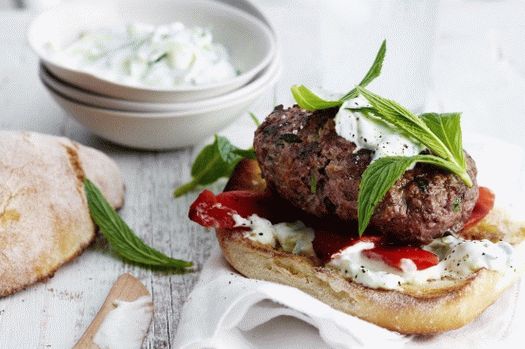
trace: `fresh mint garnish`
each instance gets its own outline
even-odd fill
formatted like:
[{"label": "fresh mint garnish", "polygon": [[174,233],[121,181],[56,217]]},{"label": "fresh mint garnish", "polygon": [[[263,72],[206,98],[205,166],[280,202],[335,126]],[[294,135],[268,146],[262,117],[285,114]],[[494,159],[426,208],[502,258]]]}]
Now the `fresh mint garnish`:
[{"label": "fresh mint garnish", "polygon": [[255,153],[253,149],[240,149],[231,144],[228,139],[222,136],[215,135],[215,139],[213,143],[205,146],[196,158],[192,166],[191,172],[192,180],[178,187],[174,192],[174,197],[179,197],[200,186],[208,185],[224,177],[229,177],[238,163],[244,158],[255,159]]},{"label": "fresh mint garnish", "polygon": [[[175,189],[174,194],[176,198],[182,196],[198,187],[211,184],[221,178],[228,178],[231,174],[238,163],[243,159],[255,159],[255,153],[253,148],[245,149],[236,148],[226,137],[215,135],[214,142],[205,146],[197,156],[192,166],[191,172],[192,180]],[[253,112],[248,113],[256,126],[260,126],[260,121]]]},{"label": "fresh mint garnish", "polygon": [[408,168],[419,162],[431,164],[447,170],[457,175],[467,186],[471,187],[473,183],[467,171],[462,145],[462,137],[459,113],[438,114],[434,113],[429,113],[417,116],[394,101],[381,97],[361,87],[357,87],[358,93],[364,97],[372,106],[374,116],[387,123],[394,129],[424,144],[432,154],[428,155],[420,155],[409,157],[389,157],[381,158],[370,164],[362,175],[358,198],[358,214],[359,234],[362,234],[367,227],[377,205],[381,202],[388,191]]},{"label": "fresh mint garnish", "polygon": [[466,166],[463,153],[460,120],[460,113],[442,114],[429,113],[419,117],[397,103],[393,101],[379,96],[363,88],[358,86],[357,89],[360,95],[367,99],[368,101],[375,110],[374,116],[387,123],[397,131],[403,133],[425,145],[431,152],[434,155],[446,161],[446,167],[451,171],[460,177],[467,186],[471,187],[473,183],[466,170]]},{"label": "fresh mint garnish", "polygon": [[253,112],[249,112],[249,115],[253,121],[256,126],[259,127],[261,123],[257,117]]},{"label": "fresh mint garnish", "polygon": [[175,270],[181,272],[192,266],[191,262],[175,259],[167,256],[161,252],[145,244],[131,229],[110,205],[99,190],[89,179],[84,178],[84,187],[91,216],[93,220],[103,235],[110,244],[113,251],[126,260],[135,263],[146,266]]},{"label": "fresh mint garnish", "polygon": [[[357,97],[358,93],[356,87],[337,100],[327,100],[319,96],[303,85],[294,85],[291,89],[292,94],[297,104],[302,108],[310,111],[327,109],[341,106],[345,101]],[[386,40],[384,40],[381,45],[376,55],[374,62],[359,84],[360,87],[365,87],[380,75],[386,51]]]},{"label": "fresh mint garnish", "polygon": [[317,190],[317,185],[318,181],[317,176],[315,173],[312,173],[310,177],[310,182],[309,180],[310,187],[310,191],[312,194],[316,194]]},{"label": "fresh mint garnish", "polygon": [[453,172],[462,170],[456,167],[448,161],[433,155],[417,155],[410,157],[396,156],[379,158],[368,166],[361,178],[358,196],[358,229],[360,237],[364,233],[377,206],[381,202],[388,191],[401,177],[407,170],[417,163],[427,163]]},{"label": "fresh mint garnish", "polygon": [[386,41],[383,41],[372,65],[360,83],[353,89],[337,100],[328,100],[319,96],[303,85],[295,85],[290,89],[299,107],[311,111],[339,107],[346,101],[362,95],[372,106],[356,107],[348,108],[361,112],[367,117],[373,117],[385,122],[398,132],[416,140],[427,147],[431,154],[406,157],[401,156],[380,158],[369,165],[362,176],[358,198],[358,214],[359,234],[362,234],[368,225],[376,207],[388,191],[403,174],[416,163],[421,162],[431,164],[448,170],[457,175],[469,188],[474,184],[467,172],[462,143],[462,137],[459,113],[449,113],[445,114],[429,113],[417,116],[394,101],[379,96],[364,88],[380,75],[386,51]]}]

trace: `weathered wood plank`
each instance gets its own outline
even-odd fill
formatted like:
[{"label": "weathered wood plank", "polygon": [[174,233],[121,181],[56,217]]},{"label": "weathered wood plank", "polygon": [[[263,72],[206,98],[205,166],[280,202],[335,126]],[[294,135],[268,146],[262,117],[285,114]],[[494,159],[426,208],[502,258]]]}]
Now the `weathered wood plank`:
[{"label": "weathered wood plank", "polygon": [[[105,241],[101,238],[79,258],[59,270],[54,278],[13,296],[0,300],[0,347],[16,347],[19,343],[21,333],[25,333],[24,346],[39,348],[62,348],[71,347],[88,325],[103,302],[112,284],[121,273],[129,272],[138,277],[151,290],[156,308],[152,326],[144,344],[144,348],[170,348],[177,328],[181,309],[198,277],[198,271],[216,243],[213,235],[193,224],[187,218],[187,207],[196,194],[191,194],[175,201],[172,196],[173,189],[189,178],[190,164],[198,148],[163,152],[145,152],[122,148],[94,136],[68,117],[53,101],[38,81],[37,60],[25,43],[25,28],[30,18],[23,14],[9,14],[9,30],[0,24],[0,33],[9,33],[2,41],[13,54],[3,58],[0,68],[0,99],[5,117],[0,118],[0,127],[6,129],[24,129],[66,136],[104,151],[116,160],[122,171],[127,186],[125,206],[121,210],[122,216],[146,242],[173,256],[194,261],[196,265],[196,272],[180,275],[154,271],[123,263],[108,250]],[[223,132],[234,138],[237,145],[247,147],[251,141],[251,134],[255,128],[250,118],[245,115],[237,123]],[[273,105],[274,93],[270,92],[251,108],[257,115],[265,115]]]}]

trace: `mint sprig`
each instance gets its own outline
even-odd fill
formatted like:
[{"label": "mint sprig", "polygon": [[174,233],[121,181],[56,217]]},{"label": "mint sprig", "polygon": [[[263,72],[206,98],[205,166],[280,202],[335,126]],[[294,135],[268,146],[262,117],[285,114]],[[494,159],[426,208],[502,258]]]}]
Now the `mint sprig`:
[{"label": "mint sprig", "polygon": [[113,251],[126,260],[141,265],[159,268],[172,269],[181,272],[192,266],[191,262],[181,260],[172,258],[153,248],[145,244],[131,229],[109,204],[100,191],[89,179],[84,178],[84,187],[91,216],[93,220],[103,235],[110,244]]},{"label": "mint sprig", "polygon": [[252,120],[257,127],[259,127],[261,124],[260,120],[257,117],[253,112],[249,112],[249,115]]},{"label": "mint sprig", "polygon": [[[221,178],[229,178],[238,163],[243,159],[255,159],[255,152],[253,148],[245,149],[240,149],[235,146],[226,138],[215,134],[214,142],[205,146],[197,156],[193,163],[191,170],[192,179],[188,182],[176,188],[173,194],[175,198],[182,196],[198,187],[211,184]],[[249,116],[257,127],[262,124],[254,113],[249,112]]]},{"label": "mint sprig", "polygon": [[223,177],[229,177],[238,163],[244,158],[255,159],[255,153],[253,148],[247,149],[240,149],[231,144],[228,139],[222,136],[215,135],[214,143],[206,145],[195,159],[191,171],[192,179],[188,182],[175,189],[174,196],[179,197],[200,186],[208,185]]},{"label": "mint sprig", "polygon": [[444,113],[440,114],[436,113],[426,113],[419,116],[427,126],[443,143],[449,150],[456,163],[464,169],[466,165],[465,163],[464,152],[462,148],[462,136],[460,120],[461,122],[461,113]]},{"label": "mint sprig", "polygon": [[380,158],[369,165],[363,174],[361,179],[358,196],[358,231],[360,236],[364,233],[378,204],[382,201],[384,197],[389,190],[402,176],[405,172],[417,163],[427,163],[450,171],[454,173],[462,170],[448,161],[433,155],[417,155],[412,157],[394,156]]},{"label": "mint sprig", "polygon": [[291,92],[297,104],[303,109],[312,111],[317,110],[321,110],[328,109],[341,106],[344,102],[340,99],[336,100],[326,100],[320,97],[313,92],[304,85],[295,85],[291,87]]},{"label": "mint sprig", "polygon": [[381,202],[388,191],[399,179],[408,168],[412,165],[414,160],[408,157],[385,157],[378,159],[369,165],[363,174],[361,179],[358,196],[358,229],[360,237],[363,233],[368,225],[377,205]]},{"label": "mint sprig", "polygon": [[385,122],[396,131],[418,141],[427,147],[431,154],[408,157],[397,156],[381,158],[370,164],[362,175],[358,197],[358,216],[359,234],[363,234],[370,221],[376,207],[381,202],[388,191],[404,173],[408,169],[417,163],[427,163],[447,170],[457,175],[469,188],[474,184],[467,171],[462,144],[462,136],[459,113],[449,113],[443,114],[429,113],[418,116],[414,114],[394,101],[381,97],[363,88],[358,86],[357,90],[371,105],[373,116]]},{"label": "mint sprig", "polygon": [[[337,100],[327,100],[319,96],[303,85],[294,85],[291,89],[292,94],[297,104],[302,108],[309,111],[327,109],[341,106],[345,101],[357,97],[358,93],[356,87]],[[360,87],[365,87],[380,75],[385,55],[386,55],[386,40],[384,40],[381,45],[377,53],[373,63],[359,84]]]},{"label": "mint sprig", "polygon": [[394,101],[379,96],[359,86],[357,88],[359,94],[366,98],[375,111],[374,116],[386,122],[398,132],[403,133],[425,145],[433,154],[448,162],[447,166],[454,173],[460,177],[467,186],[471,187],[473,184],[471,179],[466,170],[466,166],[463,154],[460,121],[460,116],[458,113],[450,114],[425,114],[421,117],[414,114]]}]

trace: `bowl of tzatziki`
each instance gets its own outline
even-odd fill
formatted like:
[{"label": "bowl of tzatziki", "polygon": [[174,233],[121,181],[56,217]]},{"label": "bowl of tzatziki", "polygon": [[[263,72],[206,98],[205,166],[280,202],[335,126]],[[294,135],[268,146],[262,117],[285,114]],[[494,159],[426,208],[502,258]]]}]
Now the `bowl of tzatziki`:
[{"label": "bowl of tzatziki", "polygon": [[246,115],[251,105],[274,85],[280,76],[281,68],[281,62],[277,61],[258,75],[256,84],[250,84],[235,91],[235,96],[225,98],[221,96],[213,99],[221,101],[212,102],[208,100],[194,103],[197,107],[177,110],[167,110],[159,109],[155,111],[143,112],[102,108],[67,96],[56,89],[57,85],[48,86],[46,82],[50,82],[51,77],[45,71],[41,71],[41,77],[51,96],[72,118],[98,136],[120,145],[128,147],[146,150],[164,150],[184,147],[197,144],[223,129],[240,116]]},{"label": "bowl of tzatziki", "polygon": [[149,1],[131,0],[95,0],[87,2],[75,1],[66,2],[39,15],[28,28],[28,41],[47,70],[62,81],[94,94],[127,101],[157,103],[173,103],[199,101],[226,94],[247,84],[276,58],[277,44],[271,29],[259,19],[234,7],[211,0],[153,0]]}]

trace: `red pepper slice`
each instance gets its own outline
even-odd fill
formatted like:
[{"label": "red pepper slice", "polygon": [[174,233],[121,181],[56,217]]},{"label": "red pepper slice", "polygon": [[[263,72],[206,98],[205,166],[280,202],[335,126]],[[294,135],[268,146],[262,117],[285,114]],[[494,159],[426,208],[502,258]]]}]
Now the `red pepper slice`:
[{"label": "red pepper slice", "polygon": [[232,228],[235,226],[235,222],[231,216],[236,213],[236,211],[219,203],[216,196],[210,190],[204,190],[192,204],[189,211],[189,218],[193,221],[205,227],[222,228]]},{"label": "red pepper slice", "polygon": [[411,259],[419,270],[425,269],[439,263],[439,258],[435,254],[417,247],[409,246],[394,246],[382,245],[382,237],[371,235],[358,238],[351,234],[346,234],[336,233],[332,231],[320,231],[316,230],[315,238],[313,242],[314,251],[321,260],[328,262],[333,255],[359,242],[372,242],[376,245],[373,249],[362,251],[368,258],[379,259],[393,267],[401,270],[401,259]]},{"label": "red pepper slice", "polygon": [[493,192],[489,189],[485,187],[479,187],[479,196],[471,215],[467,222],[465,223],[464,228],[470,227],[474,225],[480,221],[493,209],[495,200],[495,196]]},{"label": "red pepper slice", "polygon": [[[190,206],[189,219],[205,227],[235,229],[235,222],[232,216],[238,214],[245,218],[253,214],[275,221],[282,221],[283,216],[289,215],[287,222],[293,220],[297,214],[293,209],[286,210],[280,201],[274,198],[270,193],[250,191],[232,191],[214,195],[210,190],[204,190]],[[370,258],[377,258],[394,267],[400,268],[401,259],[405,258],[413,260],[418,269],[424,269],[439,263],[438,256],[416,247],[405,247],[381,246],[381,236],[368,235],[358,238],[352,234],[338,232],[332,229],[316,229],[315,239],[312,243],[317,256],[322,260],[327,261],[335,254],[350,246],[362,241],[374,242],[377,246],[372,249],[363,252]]]},{"label": "red pepper slice", "polygon": [[261,217],[269,218],[272,216],[271,203],[272,199],[271,194],[264,192],[260,192],[244,190],[224,192],[217,195],[217,201],[223,205],[236,211],[241,216],[245,218],[253,214],[257,214]]},{"label": "red pepper slice", "polygon": [[381,237],[370,235],[371,236],[366,235],[360,238],[358,238],[354,235],[350,233],[341,233],[330,230],[315,230],[315,237],[313,243],[313,247],[316,254],[322,261],[328,262],[334,254],[361,241],[370,241],[376,243],[380,243]]},{"label": "red pepper slice", "polygon": [[401,259],[409,259],[413,261],[417,268],[417,270],[422,270],[438,264],[439,260],[438,256],[430,252],[417,247],[409,246],[379,246],[372,249],[363,251],[364,254],[369,258],[373,258],[380,259],[387,264],[400,270],[401,270]]},{"label": "red pepper slice", "polygon": [[190,206],[189,214],[189,218],[193,221],[205,227],[214,228],[226,228],[230,229],[235,227],[235,222],[231,215],[238,214],[242,217],[246,218],[252,214],[256,214],[262,217],[269,217],[271,214],[269,207],[270,196],[266,193],[251,191],[236,191],[224,192],[218,195],[214,195],[210,190],[204,190]]}]

